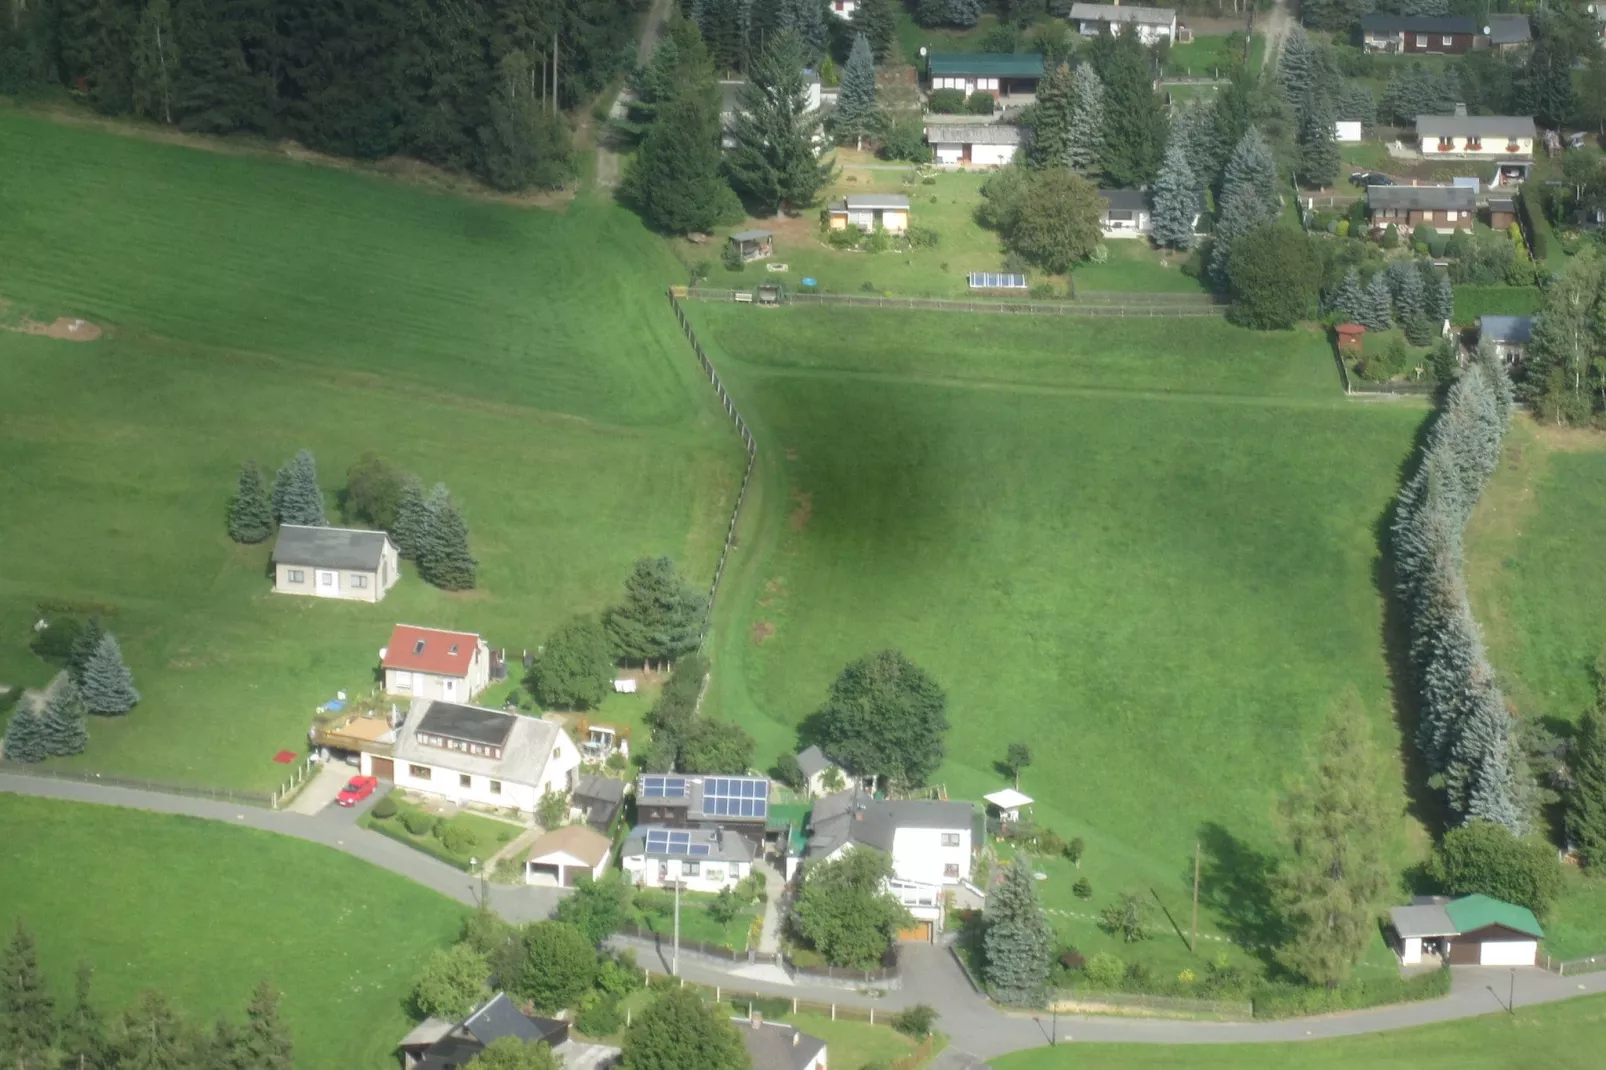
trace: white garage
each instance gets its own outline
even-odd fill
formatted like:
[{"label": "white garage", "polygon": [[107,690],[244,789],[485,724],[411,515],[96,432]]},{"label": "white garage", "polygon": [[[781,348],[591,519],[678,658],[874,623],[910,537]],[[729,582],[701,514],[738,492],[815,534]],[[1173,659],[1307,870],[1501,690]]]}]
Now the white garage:
[{"label": "white garage", "polygon": [[929,122],[926,126],[926,138],[933,151],[935,162],[941,165],[980,166],[1003,166],[1011,162],[1024,141],[1026,129],[1015,125]]},{"label": "white garage", "polygon": [[1452,899],[1441,897],[1422,897],[1410,905],[1391,909],[1392,943],[1403,965],[1418,965],[1426,957],[1439,957],[1450,965],[1531,966],[1536,963],[1542,929],[1529,909],[1479,894]]},{"label": "white garage", "polygon": [[611,852],[611,842],[607,837],[586,825],[572,825],[549,831],[534,842],[526,859],[526,883],[550,887],[573,887],[583,875],[599,880],[606,868]]}]

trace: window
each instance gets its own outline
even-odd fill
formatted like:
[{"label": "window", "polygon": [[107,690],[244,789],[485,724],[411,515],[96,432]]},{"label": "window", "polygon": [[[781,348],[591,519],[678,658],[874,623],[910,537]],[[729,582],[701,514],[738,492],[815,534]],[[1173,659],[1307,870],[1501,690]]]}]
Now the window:
[{"label": "window", "polygon": [[368,578],[366,575],[353,573],[351,577],[351,587],[358,589],[366,588],[368,584]]},{"label": "window", "polygon": [[305,575],[304,570],[292,569],[288,571],[288,582],[297,584],[305,582]]},{"label": "window", "polygon": [[961,836],[957,833],[943,833],[941,837],[941,845],[944,847],[956,847],[960,846]]},{"label": "window", "polygon": [[1470,136],[1466,139],[1465,148],[1469,151],[1480,151],[1482,148],[1481,141],[1481,137],[1475,136]]},{"label": "window", "polygon": [[944,866],[944,878],[958,878],[960,875],[960,866],[956,863],[949,863]]},{"label": "window", "polygon": [[1441,136],[1438,141],[1437,146],[1437,151],[1444,152],[1448,152],[1454,150],[1454,144],[1452,139],[1447,137]]},{"label": "window", "polygon": [[409,764],[408,769],[408,775],[414,779],[427,781],[431,779],[431,768],[426,766],[416,765]]},{"label": "window", "polygon": [[1129,223],[1133,221],[1134,216],[1134,212],[1130,210],[1123,210],[1109,209],[1106,214],[1108,219],[1111,223]]},{"label": "window", "polygon": [[1415,43],[1418,48],[1424,48],[1428,47],[1428,36],[1424,34],[1415,35]]},{"label": "window", "polygon": [[692,861],[683,861],[681,867],[681,872],[682,876],[699,876],[700,863]]},{"label": "window", "polygon": [[1445,213],[1445,217],[1446,221],[1451,222],[1457,221],[1459,214],[1457,210],[1447,210]]},{"label": "window", "polygon": [[[408,691],[412,690],[413,684],[413,674],[409,671],[396,670],[393,674],[393,687],[398,691]],[[420,737],[421,742],[428,742],[424,737]]]},{"label": "window", "polygon": [[459,785],[461,788],[468,789],[472,787],[472,779],[470,775],[464,774],[460,774],[459,779]]},{"label": "window", "polygon": [[725,877],[725,873],[723,868],[710,865],[704,872],[704,876],[711,881],[723,881]]},{"label": "window", "polygon": [[496,780],[489,780],[489,793],[495,795],[500,795],[502,790],[501,782]]},{"label": "window", "polygon": [[561,753],[561,748],[555,747],[552,752],[552,757],[556,758],[560,757]]}]

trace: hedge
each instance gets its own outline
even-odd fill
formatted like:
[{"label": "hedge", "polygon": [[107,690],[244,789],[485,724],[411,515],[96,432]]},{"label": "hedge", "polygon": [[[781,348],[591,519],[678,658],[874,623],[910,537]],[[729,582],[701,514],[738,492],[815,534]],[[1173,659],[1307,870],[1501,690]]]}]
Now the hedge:
[{"label": "hedge", "polygon": [[1254,1017],[1258,1019],[1279,1019],[1361,1009],[1390,1004],[1428,1000],[1448,995],[1451,989],[1451,969],[1447,966],[1408,978],[1386,977],[1353,982],[1333,988],[1299,986],[1288,984],[1268,984],[1257,989],[1252,996]]},{"label": "hedge", "polygon": [[469,870],[468,861],[451,854],[437,841],[431,838],[415,838],[393,820],[364,820],[365,827],[406,845],[430,855],[460,870]]},{"label": "hedge", "polygon": [[1542,215],[1536,218],[1526,182],[1519,189],[1515,198],[1523,228],[1529,239],[1534,262],[1544,262],[1548,257],[1548,223],[1544,226],[1539,225],[1544,222]]}]

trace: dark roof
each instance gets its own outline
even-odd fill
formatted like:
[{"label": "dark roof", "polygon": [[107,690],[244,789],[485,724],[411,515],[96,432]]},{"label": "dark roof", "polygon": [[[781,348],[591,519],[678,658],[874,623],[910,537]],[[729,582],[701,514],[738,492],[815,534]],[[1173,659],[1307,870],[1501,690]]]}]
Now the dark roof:
[{"label": "dark roof", "polygon": [[1519,44],[1531,40],[1531,31],[1529,19],[1523,15],[1490,15],[1487,27],[1492,45]]},{"label": "dark roof", "polygon": [[434,734],[475,743],[497,746],[505,744],[519,715],[476,707],[433,701],[415,731]]},{"label": "dark roof", "polygon": [[471,1014],[447,1035],[429,1047],[416,1066],[416,1070],[455,1070],[472,1060],[474,1056],[502,1036],[514,1036],[524,1041],[544,1041],[552,1047],[562,1043],[568,1038],[568,1023],[559,1020],[528,1016],[522,1013],[504,993],[499,993]]},{"label": "dark roof", "polygon": [[1457,210],[1474,211],[1476,207],[1476,194],[1473,189],[1463,186],[1367,186],[1368,204],[1374,209],[1441,210]]},{"label": "dark roof", "polygon": [[1532,316],[1487,315],[1479,318],[1478,322],[1480,339],[1487,339],[1494,342],[1513,344],[1526,344],[1532,340],[1532,332],[1534,320]]},{"label": "dark roof", "polygon": [[1147,208],[1149,203],[1149,196],[1144,190],[1128,189],[1099,189],[1098,194],[1107,202],[1109,209],[1122,210],[1142,210]]},{"label": "dark roof", "polygon": [[773,230],[749,229],[730,234],[730,239],[738,242],[766,240],[773,237]]},{"label": "dark roof", "polygon": [[996,53],[955,53],[951,54],[933,54],[928,57],[928,71],[933,76],[963,76],[968,75],[1042,78],[1044,71],[1042,54]]},{"label": "dark roof", "polygon": [[972,829],[974,811],[969,803],[954,801],[920,800],[869,800],[852,789],[817,799],[811,814],[809,853],[816,857],[828,856],[843,844],[852,841],[890,853],[896,831],[901,828],[952,830]]},{"label": "dark roof", "polygon": [[272,555],[274,564],[299,565],[318,568],[377,571],[389,538],[383,531],[288,525],[281,525]]},{"label": "dark roof", "polygon": [[784,1024],[760,1021],[756,1024],[746,1018],[732,1019],[752,1059],[754,1070],[805,1070],[826,1046],[826,1041]]},{"label": "dark roof", "polygon": [[572,794],[575,799],[583,798],[596,801],[618,803],[623,801],[626,785],[625,781],[593,774],[579,777]]},{"label": "dark roof", "polygon": [[1481,28],[1474,18],[1463,16],[1433,15],[1407,16],[1384,13],[1373,13],[1361,16],[1360,24],[1363,33],[1421,33],[1477,36]]},{"label": "dark roof", "polygon": [[1175,10],[1168,8],[1085,3],[1072,3],[1067,16],[1072,21],[1106,21],[1114,23],[1131,23],[1168,26],[1177,19]]},{"label": "dark roof", "polygon": [[832,764],[817,745],[812,745],[796,755],[796,760],[805,777],[811,778],[827,769]]},{"label": "dark roof", "polygon": [[1514,198],[1506,197],[1491,197],[1488,201],[1488,206],[1491,212],[1495,212],[1514,213],[1516,209]]}]

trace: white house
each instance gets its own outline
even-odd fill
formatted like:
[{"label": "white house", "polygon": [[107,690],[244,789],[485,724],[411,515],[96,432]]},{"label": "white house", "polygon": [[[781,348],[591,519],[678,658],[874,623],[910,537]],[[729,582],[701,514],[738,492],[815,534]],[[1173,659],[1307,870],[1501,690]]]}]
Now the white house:
[{"label": "white house", "polygon": [[[740,96],[747,83],[742,78],[718,81],[721,97],[721,146],[727,150],[735,148],[737,143],[731,131],[740,108]],[[806,71],[807,112],[821,116],[821,108],[828,103],[834,103],[836,90],[831,90],[829,96],[824,92],[819,76],[814,71]],[[816,128],[814,140],[817,151],[823,151],[830,144],[824,134],[823,122]]]},{"label": "white house", "polygon": [[575,786],[581,755],[560,724],[531,716],[435,700],[419,715],[412,713],[396,732],[394,751],[394,783],[401,789],[442,797],[459,804],[516,809],[525,815],[534,814],[539,799],[547,792],[566,792]]},{"label": "white house", "polygon": [[[847,785],[849,779],[846,773],[826,757],[817,745],[811,745],[796,755],[796,760],[804,776],[806,790],[809,796],[816,797],[828,794],[831,789],[827,786],[826,780],[839,781],[835,790],[840,790]],[[833,769],[836,773],[836,777],[830,777]]]},{"label": "white house", "polygon": [[1111,4],[1073,3],[1066,19],[1079,34],[1086,36],[1097,36],[1107,27],[1112,35],[1118,35],[1130,26],[1144,45],[1152,45],[1161,39],[1172,40],[1177,37],[1177,18],[1173,9]]},{"label": "white house", "polygon": [[470,701],[489,684],[491,659],[488,645],[479,635],[399,624],[394,627],[387,646],[380,652],[385,692],[392,695],[451,702]]},{"label": "white house", "polygon": [[579,877],[589,875],[595,881],[604,875],[611,852],[611,842],[607,836],[586,825],[569,825],[549,831],[533,843],[526,858],[526,880],[528,884],[550,887],[571,887],[578,883]]},{"label": "white house", "polygon": [[[1129,238],[1148,237],[1152,232],[1152,215],[1151,196],[1147,191],[1132,189],[1101,189],[1097,192],[1106,205],[1100,221],[1103,234],[1106,238]],[[1192,227],[1197,232],[1203,213],[1203,196],[1193,214]]]},{"label": "white house", "polygon": [[828,7],[832,14],[845,21],[851,21],[857,9],[857,0],[830,0]]},{"label": "white house", "polygon": [[919,924],[906,936],[929,941],[942,926],[943,912],[942,891],[970,879],[974,812],[969,803],[931,800],[876,800],[849,790],[817,800],[811,814],[807,857],[811,861],[835,859],[852,849],[872,848],[890,855],[894,877],[887,888],[907,906]]},{"label": "white house", "polygon": [[925,129],[926,140],[932,149],[935,161],[938,165],[979,166],[1003,166],[1012,161],[1028,136],[1026,128],[1007,124],[950,123],[933,121],[928,117]]},{"label": "white house", "polygon": [[1415,123],[1420,152],[1425,160],[1490,160],[1497,164],[1491,187],[1524,181],[1533,165],[1533,154],[1537,131],[1532,116],[1468,116],[1465,104],[1457,104],[1453,115],[1418,115]]},{"label": "white house", "polygon": [[1364,140],[1363,123],[1359,120],[1336,120],[1334,124],[1334,140],[1340,143],[1357,143]]},{"label": "white house", "polygon": [[1450,965],[1531,966],[1536,963],[1539,942],[1543,937],[1542,929],[1529,909],[1479,894],[1448,900],[1441,897],[1421,897],[1411,905],[1390,909],[1390,938],[1403,965],[1420,964],[1425,953],[1440,956]]},{"label": "white house", "polygon": [[370,602],[379,602],[399,578],[399,553],[384,531],[285,524],[280,527],[272,554],[275,592]]},{"label": "white house", "polygon": [[1487,315],[1479,318],[1477,322],[1479,341],[1489,341],[1497,354],[1507,365],[1521,360],[1532,338],[1534,316],[1509,316]]},{"label": "white house", "polygon": [[672,887],[678,881],[688,891],[715,892],[734,886],[751,873],[754,857],[754,846],[748,838],[738,833],[715,828],[672,828],[660,825],[641,825],[632,830],[621,848],[620,856],[622,869],[637,887]]}]

